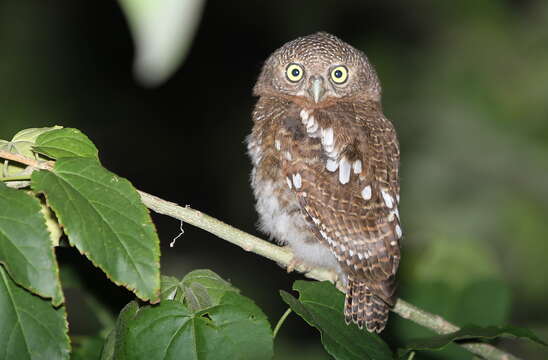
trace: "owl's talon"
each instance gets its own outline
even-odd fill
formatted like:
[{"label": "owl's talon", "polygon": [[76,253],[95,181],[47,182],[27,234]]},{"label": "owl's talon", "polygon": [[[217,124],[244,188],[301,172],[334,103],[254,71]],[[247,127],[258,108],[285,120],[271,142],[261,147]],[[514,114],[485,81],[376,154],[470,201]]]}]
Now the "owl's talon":
[{"label": "owl's talon", "polygon": [[302,261],[293,256],[286,268],[288,274],[294,271],[298,266],[302,264]]},{"label": "owl's talon", "polygon": [[311,269],[303,260],[293,256],[286,268],[288,274],[289,273],[290,273],[297,269],[301,272],[306,273],[310,271]]}]

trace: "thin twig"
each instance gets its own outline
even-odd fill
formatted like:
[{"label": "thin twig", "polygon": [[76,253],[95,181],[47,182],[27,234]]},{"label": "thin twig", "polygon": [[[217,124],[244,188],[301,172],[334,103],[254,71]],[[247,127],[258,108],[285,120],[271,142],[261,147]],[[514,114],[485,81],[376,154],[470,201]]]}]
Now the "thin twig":
[{"label": "thin twig", "polygon": [[0,150],[0,158],[5,158],[3,159],[11,160],[16,162],[34,167],[38,169],[47,170],[53,170],[54,161],[40,161],[26,157],[22,155],[9,152],[4,150]]},{"label": "thin twig", "polygon": [[[293,256],[292,252],[286,247],[280,247],[231,226],[188,206],[184,207],[138,190],[144,204],[150,209],[160,214],[166,215],[200,228],[236,245],[249,252],[253,252],[276,262],[286,268],[290,263]],[[439,334],[447,334],[460,330],[457,326],[447,321],[438,315],[432,314],[402,300],[398,299],[392,311],[402,317],[434,331]],[[460,345],[475,354],[489,360],[517,360],[518,358],[489,344],[483,343],[465,343]],[[53,162],[38,161],[24,156],[0,150],[0,158],[11,160],[39,169],[48,170],[53,170]],[[295,270],[303,272],[305,276],[319,281],[328,280],[334,282],[337,278],[336,274],[325,269],[319,268],[308,269],[302,265],[296,265]]]}]

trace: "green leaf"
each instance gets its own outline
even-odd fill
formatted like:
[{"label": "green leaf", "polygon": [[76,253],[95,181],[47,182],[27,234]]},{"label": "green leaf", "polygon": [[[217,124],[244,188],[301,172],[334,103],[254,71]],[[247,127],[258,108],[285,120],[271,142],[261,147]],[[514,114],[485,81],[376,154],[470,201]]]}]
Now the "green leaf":
[{"label": "green leaf", "polygon": [[59,279],[59,272],[54,253],[54,248],[42,214],[39,200],[22,191],[11,189],[0,182],[0,264],[2,262],[12,278],[21,286],[43,297],[50,298],[55,306],[62,304],[64,300]]},{"label": "green leaf", "polygon": [[423,339],[418,339],[410,342],[402,349],[398,350],[399,356],[403,357],[411,351],[424,350],[438,350],[442,349],[447,345],[458,340],[471,340],[492,339],[500,337],[513,337],[526,339],[548,347],[548,344],[540,339],[531,331],[527,329],[508,326],[504,327],[499,327],[493,326],[483,327],[472,325],[464,327],[457,331],[449,334],[436,336]]},{"label": "green leaf", "polygon": [[174,300],[185,303],[193,312],[219,304],[221,297],[228,291],[239,293],[239,290],[210,270],[194,270],[186,275],[181,281],[176,278],[168,276],[162,276],[161,281],[161,300]]},{"label": "green leaf", "polygon": [[139,307],[136,301],[132,301],[125,306],[121,311],[116,322],[115,328],[111,332],[107,338],[101,354],[101,360],[107,360],[118,359],[116,360],[131,359],[126,355],[125,344],[127,339],[128,329],[128,322],[133,319],[139,310]]},{"label": "green leaf", "polygon": [[97,266],[102,269],[111,280],[117,284],[125,286],[143,300],[154,302],[159,300],[160,275],[159,270],[159,240],[147,210],[141,202],[139,195],[130,183],[105,169],[96,160],[87,158],[60,158],[56,163],[53,171],[34,171],[30,182],[33,190],[44,193],[48,203],[55,213],[59,222],[64,228],[71,244],[84,254]]},{"label": "green leaf", "polygon": [[182,302],[184,298],[184,289],[183,285],[181,281],[175,277],[162,275],[161,278],[161,286],[160,299],[161,301],[166,300],[173,300]]},{"label": "green leaf", "polygon": [[[45,222],[53,247],[59,246],[59,241],[63,235],[63,231],[60,226],[51,210],[47,205],[44,199],[41,198],[40,201],[41,212],[44,218]],[[29,190],[29,194],[33,194]]]},{"label": "green leaf", "polygon": [[33,359],[42,359],[46,360],[55,359],[68,359],[70,350],[65,308],[61,307],[57,309],[51,306],[50,302],[28,292],[15,284],[8,275],[2,266],[0,268],[0,360],[16,359],[20,360]]},{"label": "green leaf", "polygon": [[281,298],[290,306],[292,310],[300,316],[308,323],[320,331],[322,343],[327,352],[336,359],[373,359],[377,360],[394,358],[387,344],[380,337],[365,330],[361,330],[353,324],[347,327],[343,315],[344,295],[328,282],[295,281],[293,289],[299,291],[299,300],[285,291],[280,291]]},{"label": "green leaf", "polygon": [[90,141],[88,137],[77,129],[71,128],[64,128],[46,132],[37,137],[33,150],[54,159],[58,159],[64,157],[84,157],[98,159],[98,151],[94,144]]},{"label": "green leaf", "polygon": [[174,73],[189,49],[197,26],[200,21],[204,0],[167,1],[119,0],[120,4],[128,20],[129,25],[136,47],[136,56],[134,64],[134,72],[139,81],[145,85],[152,86],[162,83]]},{"label": "green leaf", "polygon": [[210,307],[212,306],[212,300],[208,293],[207,289],[199,283],[195,282],[190,285],[185,287],[185,297],[186,303],[188,307],[192,312],[196,312]]},{"label": "green leaf", "polygon": [[[45,159],[32,151],[32,147],[34,144],[37,137],[46,132],[62,128],[59,126],[53,126],[55,127],[31,128],[22,130],[13,137],[11,141],[0,140],[0,150],[2,150],[21,155],[37,160],[43,160]],[[15,176],[20,174],[26,166],[18,163],[5,160],[0,175],[1,176]]]},{"label": "green leaf", "polygon": [[155,306],[148,306],[140,310],[136,317],[130,321],[126,352],[129,359],[149,359],[153,358],[170,359],[248,359],[270,359],[273,355],[273,340],[270,325],[262,311],[249,299],[230,290],[224,294],[220,300],[219,304],[198,312],[193,312],[181,302],[166,300]]},{"label": "green leaf", "polygon": [[182,280],[181,283],[186,295],[186,288],[193,287],[196,289],[196,284],[203,286],[207,291],[211,305],[217,305],[226,292],[234,292],[239,293],[239,290],[231,284],[223,279],[213,271],[206,269],[200,269],[189,272]]},{"label": "green leaf", "polygon": [[101,353],[105,340],[98,336],[84,336],[77,338],[77,342],[73,340],[74,348],[71,355],[71,360],[99,360]]}]

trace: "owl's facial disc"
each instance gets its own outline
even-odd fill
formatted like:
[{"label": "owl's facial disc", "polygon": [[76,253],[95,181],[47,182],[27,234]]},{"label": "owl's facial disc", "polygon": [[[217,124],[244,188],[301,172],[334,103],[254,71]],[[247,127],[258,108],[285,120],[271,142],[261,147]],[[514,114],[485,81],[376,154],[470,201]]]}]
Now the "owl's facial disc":
[{"label": "owl's facial disc", "polygon": [[326,91],[325,87],[324,86],[324,80],[322,76],[317,75],[315,76],[311,76],[309,80],[309,86],[307,90],[308,93],[312,99],[315,103],[319,103],[322,99]]}]

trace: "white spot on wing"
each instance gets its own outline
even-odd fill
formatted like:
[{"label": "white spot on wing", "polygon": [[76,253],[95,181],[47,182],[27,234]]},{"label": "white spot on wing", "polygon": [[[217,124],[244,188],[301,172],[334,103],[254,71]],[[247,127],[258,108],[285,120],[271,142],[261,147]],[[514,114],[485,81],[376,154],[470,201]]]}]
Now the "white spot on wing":
[{"label": "white spot on wing", "polygon": [[362,254],[358,252],[357,255],[359,259],[359,260],[363,260],[363,255]]},{"label": "white spot on wing", "polygon": [[292,161],[292,156],[290,152],[288,151],[286,151],[284,155],[285,155],[285,157],[288,161]]},{"label": "white spot on wing", "polygon": [[295,174],[294,173],[292,177],[293,181],[293,185],[294,185],[296,189],[300,189],[302,185],[302,182],[301,175],[298,173]]},{"label": "white spot on wing", "polygon": [[397,237],[400,238],[402,237],[402,231],[400,226],[398,225],[396,225],[395,230]]},{"label": "white spot on wing", "polygon": [[351,165],[345,157],[344,157],[340,160],[339,167],[339,180],[343,185],[349,182],[350,178]]},{"label": "white spot on wing", "polygon": [[362,170],[362,164],[361,160],[357,160],[353,162],[353,170],[355,174],[360,174]]},{"label": "white spot on wing", "polygon": [[308,110],[302,109],[300,113],[300,116],[303,123],[304,125],[308,120],[309,116],[309,112],[307,111]]},{"label": "white spot on wing", "polygon": [[391,241],[390,244],[392,246],[396,246],[397,244],[397,242],[395,241]]},{"label": "white spot on wing", "polygon": [[382,191],[381,189],[381,193],[385,203],[388,208],[392,208],[393,206],[393,202],[394,202],[393,198],[388,192],[383,189]]},{"label": "white spot on wing", "polygon": [[372,196],[372,192],[371,187],[372,186],[368,185],[366,187],[365,186],[361,192],[362,197],[366,200],[370,200]]},{"label": "white spot on wing", "polygon": [[317,131],[319,126],[318,127],[318,123],[315,120],[314,116],[310,116],[308,120],[308,123],[306,128],[308,133],[313,133]]},{"label": "white spot on wing", "polygon": [[279,140],[275,140],[275,146],[278,151],[280,151],[281,147],[281,144]]},{"label": "white spot on wing", "polygon": [[347,266],[350,266],[348,267],[352,266],[352,262],[351,264],[350,259],[346,259],[345,261],[346,261]]},{"label": "white spot on wing", "polygon": [[322,144],[326,146],[331,146],[333,145],[334,135],[333,128],[329,128],[325,129],[322,129]]},{"label": "white spot on wing", "polygon": [[286,177],[287,182],[289,189],[292,189],[292,183],[289,177]]},{"label": "white spot on wing", "polygon": [[326,166],[327,170],[331,172],[335,172],[337,169],[339,165],[337,161],[330,159],[329,158],[326,162]]},{"label": "white spot on wing", "polygon": [[349,252],[349,254],[351,257],[354,256],[354,251],[350,249]]}]

